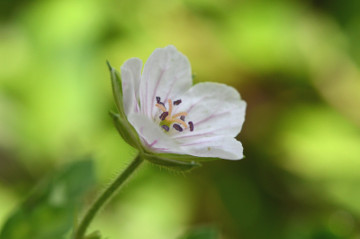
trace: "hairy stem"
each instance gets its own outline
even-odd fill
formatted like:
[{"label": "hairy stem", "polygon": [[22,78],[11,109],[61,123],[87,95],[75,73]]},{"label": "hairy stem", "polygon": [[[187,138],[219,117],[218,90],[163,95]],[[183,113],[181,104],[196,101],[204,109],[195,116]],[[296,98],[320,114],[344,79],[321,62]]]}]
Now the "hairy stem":
[{"label": "hairy stem", "polygon": [[143,160],[139,154],[131,163],[115,180],[97,199],[87,212],[76,230],[74,239],[84,239],[85,234],[88,227],[94,218],[97,213],[102,207],[111,197],[127,179],[138,167],[143,161]]}]

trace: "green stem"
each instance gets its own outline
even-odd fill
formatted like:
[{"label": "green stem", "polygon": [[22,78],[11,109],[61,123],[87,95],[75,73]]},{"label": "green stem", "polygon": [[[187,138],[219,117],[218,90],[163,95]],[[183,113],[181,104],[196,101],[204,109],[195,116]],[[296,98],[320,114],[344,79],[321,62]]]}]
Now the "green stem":
[{"label": "green stem", "polygon": [[99,210],[110,198],[117,190],[126,180],[138,167],[142,162],[143,160],[139,154],[131,163],[116,179],[100,196],[91,207],[87,212],[85,216],[82,221],[81,221],[77,230],[75,234],[75,239],[83,239],[87,229],[96,214]]}]

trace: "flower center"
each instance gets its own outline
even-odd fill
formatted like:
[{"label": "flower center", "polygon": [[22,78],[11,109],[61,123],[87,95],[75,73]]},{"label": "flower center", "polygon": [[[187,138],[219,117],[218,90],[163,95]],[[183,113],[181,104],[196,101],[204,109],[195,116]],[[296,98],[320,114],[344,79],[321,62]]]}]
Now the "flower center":
[{"label": "flower center", "polygon": [[156,98],[156,105],[154,105],[162,111],[162,112],[159,117],[161,121],[160,126],[167,132],[169,131],[171,126],[176,130],[180,132],[181,132],[185,129],[189,128],[191,132],[192,131],[194,130],[194,125],[192,121],[189,121],[187,124],[185,121],[185,117],[187,116],[187,112],[181,112],[174,114],[172,114],[173,110],[173,107],[178,105],[182,103],[181,99],[180,99],[173,101],[170,99],[168,99],[168,110],[163,102],[161,102],[161,99],[158,95]]}]

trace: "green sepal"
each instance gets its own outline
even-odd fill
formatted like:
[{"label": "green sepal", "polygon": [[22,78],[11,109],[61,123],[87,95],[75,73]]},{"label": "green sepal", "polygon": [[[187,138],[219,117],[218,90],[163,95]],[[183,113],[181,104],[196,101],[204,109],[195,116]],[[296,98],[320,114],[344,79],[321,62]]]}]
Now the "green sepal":
[{"label": "green sepal", "polygon": [[101,235],[99,231],[95,231],[85,237],[84,239],[101,239]]},{"label": "green sepal", "polygon": [[161,158],[165,158],[177,161],[186,162],[193,162],[191,161],[197,162],[201,162],[210,161],[219,160],[219,158],[209,157],[199,157],[191,155],[181,154],[169,154],[161,153],[156,155]]},{"label": "green sepal", "polygon": [[123,139],[130,145],[137,149],[142,150],[142,148],[141,143],[137,134],[132,126],[127,120],[128,119],[123,118],[118,114],[113,112],[109,112],[109,113],[113,120],[116,128]]},{"label": "green sepal", "polygon": [[122,85],[121,78],[118,72],[112,67],[108,61],[107,60],[107,64],[110,72],[112,87],[114,99],[118,110],[120,115],[122,118],[126,118],[125,111],[124,113],[123,96]]},{"label": "green sepal", "polygon": [[143,152],[142,155],[143,159],[147,160],[152,163],[169,169],[171,170],[182,171],[188,171],[201,166],[201,164],[197,162],[193,161],[183,161],[177,160],[169,157],[163,156],[166,154],[162,154],[148,153]]}]

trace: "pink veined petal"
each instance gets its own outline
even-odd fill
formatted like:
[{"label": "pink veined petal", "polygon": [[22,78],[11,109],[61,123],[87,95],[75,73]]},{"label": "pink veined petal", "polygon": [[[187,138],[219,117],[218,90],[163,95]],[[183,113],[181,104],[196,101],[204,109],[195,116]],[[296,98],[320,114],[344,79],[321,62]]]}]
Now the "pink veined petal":
[{"label": "pink veined petal", "polygon": [[142,140],[145,147],[152,151],[166,153],[174,153],[179,152],[179,144],[173,140],[163,131],[159,125],[154,122],[145,115],[136,113],[128,115],[128,119],[135,129]]},{"label": "pink veined petal", "polygon": [[182,111],[187,112],[186,122],[192,121],[194,124],[194,131],[191,132],[188,127],[180,134],[175,134],[172,136],[174,139],[195,141],[203,137],[207,137],[219,135],[235,137],[240,131],[244,122],[246,105],[245,101],[241,100],[239,93],[233,88],[224,84],[205,82],[207,83],[200,83],[194,86],[182,96],[182,104],[176,109],[175,113]]},{"label": "pink veined petal", "polygon": [[155,106],[157,96],[161,97],[161,101],[163,102],[168,99],[176,97],[182,94],[189,89],[192,83],[191,71],[191,67],[188,59],[173,46],[168,46],[168,47],[156,49],[151,55],[145,64],[140,84],[140,92],[141,112],[149,117],[154,119],[157,109]]},{"label": "pink veined petal", "polygon": [[138,104],[139,96],[138,94],[141,75],[142,61],[137,58],[131,58],[124,63],[121,67],[121,73],[123,93],[123,98],[124,110],[127,115],[131,113],[139,111],[139,106]]},{"label": "pink veined petal", "polygon": [[225,159],[234,160],[238,160],[243,158],[243,148],[241,143],[234,138],[227,136],[215,136],[211,137],[204,137],[201,139],[196,141],[190,142],[183,140],[181,147],[184,153],[200,157],[215,157]]}]

